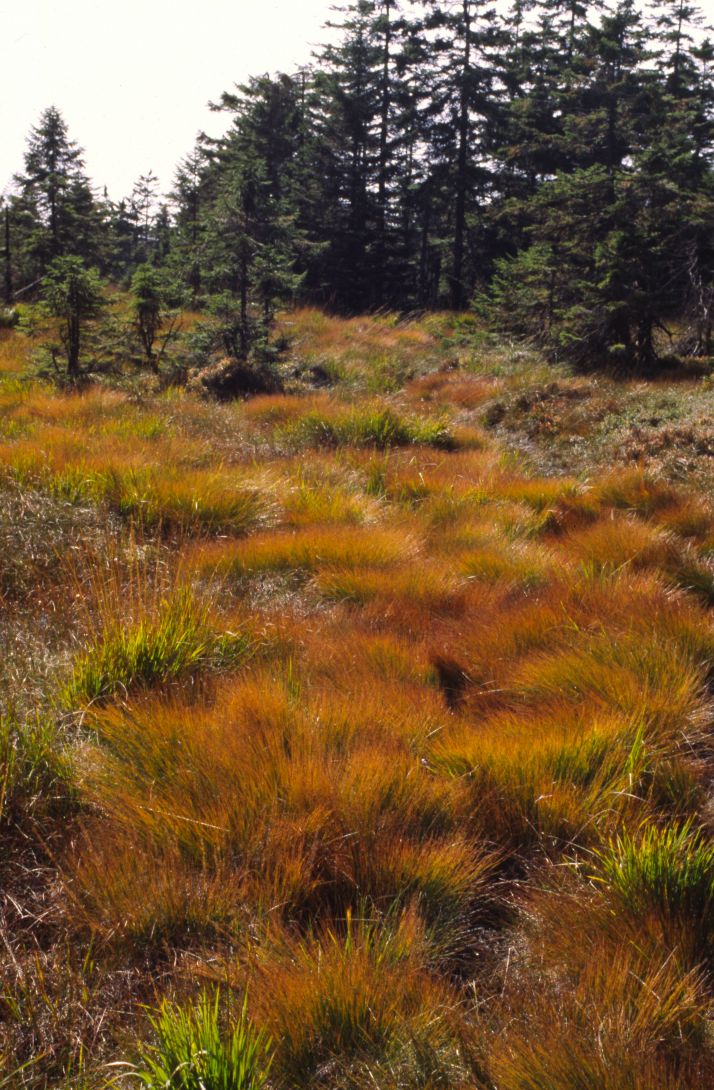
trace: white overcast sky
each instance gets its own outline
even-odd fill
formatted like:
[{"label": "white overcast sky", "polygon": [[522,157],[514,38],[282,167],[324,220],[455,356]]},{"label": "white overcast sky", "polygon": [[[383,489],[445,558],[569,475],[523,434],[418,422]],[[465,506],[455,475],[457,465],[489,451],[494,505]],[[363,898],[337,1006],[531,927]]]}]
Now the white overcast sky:
[{"label": "white overcast sky", "polygon": [[[26,136],[45,107],[55,104],[64,114],[71,137],[83,147],[89,177],[116,199],[128,194],[139,174],[154,170],[165,193],[170,188],[176,163],[191,150],[200,129],[218,136],[228,123],[225,115],[211,113],[206,104],[251,75],[281,70],[290,71],[309,60],[312,48],[330,37],[322,28],[331,15],[331,0],[49,0],[0,0],[0,28],[2,32],[2,62],[0,66],[0,194],[22,167]],[[701,0],[698,5],[709,22],[714,21],[714,0]]]},{"label": "white overcast sky", "polygon": [[210,113],[206,104],[251,75],[281,70],[290,71],[310,59],[311,49],[327,39],[322,25],[331,17],[330,0],[120,0],[0,0],[0,22],[3,44],[0,71],[0,193],[10,183],[13,173],[22,169],[26,135],[48,105],[58,106],[68,124],[69,134],[84,149],[87,170],[92,181],[116,199],[129,193],[138,175],[153,170],[165,191],[170,188],[176,162],[191,150],[200,129],[217,136],[227,125],[227,115]]}]

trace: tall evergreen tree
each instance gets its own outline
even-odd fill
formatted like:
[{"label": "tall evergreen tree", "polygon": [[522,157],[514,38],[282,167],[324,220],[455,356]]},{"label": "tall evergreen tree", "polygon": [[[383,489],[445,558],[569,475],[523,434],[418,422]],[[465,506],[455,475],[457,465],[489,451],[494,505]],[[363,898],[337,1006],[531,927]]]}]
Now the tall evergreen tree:
[{"label": "tall evergreen tree", "polygon": [[194,305],[199,301],[202,287],[201,265],[202,261],[202,244],[205,233],[205,226],[202,215],[205,196],[203,183],[207,160],[201,147],[198,143],[193,151],[181,161],[176,171],[171,198],[173,210],[173,226],[170,255],[171,263],[189,290]]},{"label": "tall evergreen tree", "polygon": [[358,0],[342,10],[341,41],[328,47],[319,58],[320,68],[317,78],[320,114],[318,123],[323,165],[323,200],[332,210],[327,229],[328,254],[325,266],[326,279],[330,282],[334,301],[351,309],[364,309],[374,302],[375,280],[373,246],[380,217],[378,190],[381,115],[382,109],[383,47],[374,32],[375,4],[370,0]]},{"label": "tall evergreen tree", "polygon": [[41,273],[49,262],[58,256],[71,253],[95,262],[102,250],[103,221],[85,172],[81,149],[69,138],[66,124],[59,110],[51,106],[43,112],[37,126],[31,130],[25,155],[25,170],[15,178],[26,212],[34,219],[24,241],[24,247],[37,275]]},{"label": "tall evergreen tree", "polygon": [[453,308],[463,307],[468,299],[477,256],[473,254],[467,269],[467,235],[470,218],[477,217],[489,199],[492,180],[493,129],[500,89],[493,53],[499,42],[496,12],[487,0],[426,0],[425,32],[431,32],[435,62],[431,100],[430,154],[440,176],[443,210],[447,219],[440,228],[449,238],[448,300]]}]

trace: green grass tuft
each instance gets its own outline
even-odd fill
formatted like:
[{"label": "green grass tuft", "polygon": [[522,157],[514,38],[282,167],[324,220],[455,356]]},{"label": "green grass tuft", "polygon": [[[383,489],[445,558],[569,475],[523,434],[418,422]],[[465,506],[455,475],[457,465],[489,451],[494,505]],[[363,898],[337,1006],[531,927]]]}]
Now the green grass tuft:
[{"label": "green grass tuft", "polygon": [[72,708],[107,699],[117,692],[169,682],[208,669],[217,669],[235,664],[248,654],[251,646],[250,637],[243,633],[217,633],[211,625],[208,608],[197,601],[190,589],[182,588],[161,601],[154,615],[150,613],[125,626],[118,617],[111,618],[98,639],[76,660],[71,677],[62,689],[60,699],[63,706]]},{"label": "green grass tuft", "polygon": [[450,450],[454,444],[453,439],[443,420],[406,419],[389,408],[373,408],[353,411],[331,416],[316,411],[309,413],[282,429],[282,433],[289,443],[298,447],[337,447],[350,445],[383,449],[412,445],[426,445]]},{"label": "green grass tuft", "polygon": [[636,836],[624,832],[613,840],[598,856],[600,871],[598,878],[626,911],[639,918],[653,914],[667,923],[680,922],[686,929],[703,955],[711,956],[714,940],[714,843],[707,839],[702,831],[694,830],[691,821],[662,828],[651,825],[643,827]]},{"label": "green grass tuft", "polygon": [[239,1017],[227,1035],[222,1034],[219,1020],[219,992],[212,1001],[204,992],[195,1007],[186,1009],[165,1001],[151,1021],[158,1043],[145,1047],[139,1063],[132,1072],[147,1090],[257,1090],[266,1085],[271,1059],[271,1040],[261,1031],[254,1028],[247,1014],[247,1003],[245,999]]},{"label": "green grass tuft", "polygon": [[23,722],[13,713],[0,717],[0,829],[21,825],[29,818],[38,817],[56,809],[69,796],[72,776],[70,763],[59,739],[57,726],[54,720],[39,713]]}]

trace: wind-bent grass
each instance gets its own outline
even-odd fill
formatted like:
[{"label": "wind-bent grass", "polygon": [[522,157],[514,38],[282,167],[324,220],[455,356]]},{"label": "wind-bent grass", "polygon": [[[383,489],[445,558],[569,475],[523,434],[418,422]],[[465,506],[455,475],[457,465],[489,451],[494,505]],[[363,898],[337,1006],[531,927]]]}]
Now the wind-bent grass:
[{"label": "wind-bent grass", "polygon": [[528,590],[545,584],[556,568],[554,560],[545,551],[522,544],[516,548],[508,545],[505,549],[502,541],[466,553],[460,566],[462,572],[467,578],[500,584],[509,584]]},{"label": "wind-bent grass", "polygon": [[178,470],[173,466],[122,465],[116,460],[86,462],[78,449],[65,463],[52,465],[45,453],[39,456],[21,452],[12,463],[12,480],[45,488],[53,497],[73,504],[92,503],[104,505],[111,511],[143,525],[148,530],[160,528],[176,532],[198,532],[243,534],[259,525],[269,506],[256,487],[246,484],[240,475],[223,470],[204,470],[187,467]]},{"label": "wind-bent grass", "polygon": [[198,547],[193,558],[199,570],[210,572],[214,570],[223,575],[246,575],[270,571],[314,571],[323,569],[384,568],[395,567],[417,551],[414,541],[399,531],[380,527],[375,529],[344,526],[326,527],[314,526],[290,533],[282,532],[253,536],[241,542],[221,541],[209,542]]},{"label": "wind-bent grass", "polygon": [[569,554],[581,558],[584,565],[600,573],[612,572],[626,566],[636,570],[653,570],[663,572],[675,583],[702,596],[710,604],[714,602],[714,566],[679,538],[675,538],[672,533],[630,517],[622,517],[598,522],[584,530],[571,533],[565,542]]},{"label": "wind-bent grass", "polygon": [[373,604],[375,609],[390,610],[397,608],[411,612],[416,607],[428,611],[458,614],[465,605],[466,591],[465,580],[437,566],[430,568],[420,565],[418,571],[401,570],[325,569],[317,575],[317,585],[326,597],[362,606]]},{"label": "wind-bent grass", "polygon": [[157,527],[180,532],[187,532],[244,534],[258,525],[266,509],[265,501],[256,488],[246,488],[241,480],[221,471],[192,470],[176,473],[170,467],[159,472],[124,474],[111,470],[100,484],[99,497],[121,515],[137,520],[148,530]]}]

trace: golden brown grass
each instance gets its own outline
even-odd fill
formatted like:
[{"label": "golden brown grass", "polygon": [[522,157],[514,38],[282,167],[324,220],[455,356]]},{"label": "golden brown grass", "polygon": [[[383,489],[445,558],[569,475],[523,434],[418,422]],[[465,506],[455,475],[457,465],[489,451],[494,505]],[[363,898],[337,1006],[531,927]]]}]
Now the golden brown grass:
[{"label": "golden brown grass", "polygon": [[249,985],[257,1018],[277,1043],[276,1062],[280,1076],[290,1085],[349,1085],[386,1080],[416,1088],[430,1078],[441,1081],[466,1075],[453,1013],[455,996],[449,987],[424,970],[418,919],[408,912],[384,926],[348,915],[339,930],[323,929],[315,936],[302,941],[273,937],[269,958],[258,955]]},{"label": "golden brown grass", "polygon": [[243,542],[215,541],[199,546],[193,558],[198,570],[209,573],[215,570],[222,576],[243,576],[270,571],[290,572],[329,569],[377,569],[394,567],[414,556],[417,550],[417,543],[403,532],[380,527],[362,528],[345,526],[323,527],[318,525],[307,527],[291,532],[284,531],[252,536]]},{"label": "golden brown grass", "polygon": [[[293,392],[215,408],[174,390],[140,400],[103,388],[65,395],[15,377],[24,363],[17,333],[0,338],[0,485],[10,497],[26,564],[3,567],[2,649],[23,638],[22,605],[42,632],[66,617],[64,642],[39,700],[47,732],[33,733],[31,721],[11,710],[0,744],[0,804],[13,843],[3,866],[15,969],[3,983],[0,1053],[16,1066],[35,1055],[20,1086],[77,1086],[82,1041],[92,1050],[85,1075],[101,1086],[103,1060],[135,1059],[133,1037],[149,1031],[139,1004],[177,996],[188,1003],[208,981],[247,995],[251,1019],[273,1038],[275,1090],[320,1086],[359,1090],[594,1090],[706,1089],[713,1053],[704,1027],[713,992],[695,954],[710,943],[687,944],[682,916],[649,904],[625,907],[619,877],[642,876],[648,839],[691,825],[708,845],[714,519],[708,500],[635,467],[580,479],[533,472],[481,429],[483,408],[501,388],[516,385],[505,350],[482,375],[455,337],[456,317],[399,322],[389,315],[347,321],[301,310],[284,318],[296,366],[321,368],[333,389],[317,394],[300,379]],[[59,965],[58,950],[66,941],[93,966],[66,972],[67,989],[86,997],[87,1021],[44,1013],[43,1030],[22,1035],[22,1011],[30,1009],[29,949]],[[59,509],[71,513],[51,540],[75,561],[53,560],[33,545]],[[690,866],[687,845],[667,863],[675,877]],[[86,544],[82,527],[104,521],[112,530]],[[126,973],[127,993],[117,1002],[117,973]]]},{"label": "golden brown grass", "polygon": [[19,341],[17,335],[8,330],[0,330],[0,374],[11,376],[21,373],[27,365],[30,347],[30,343]]}]

